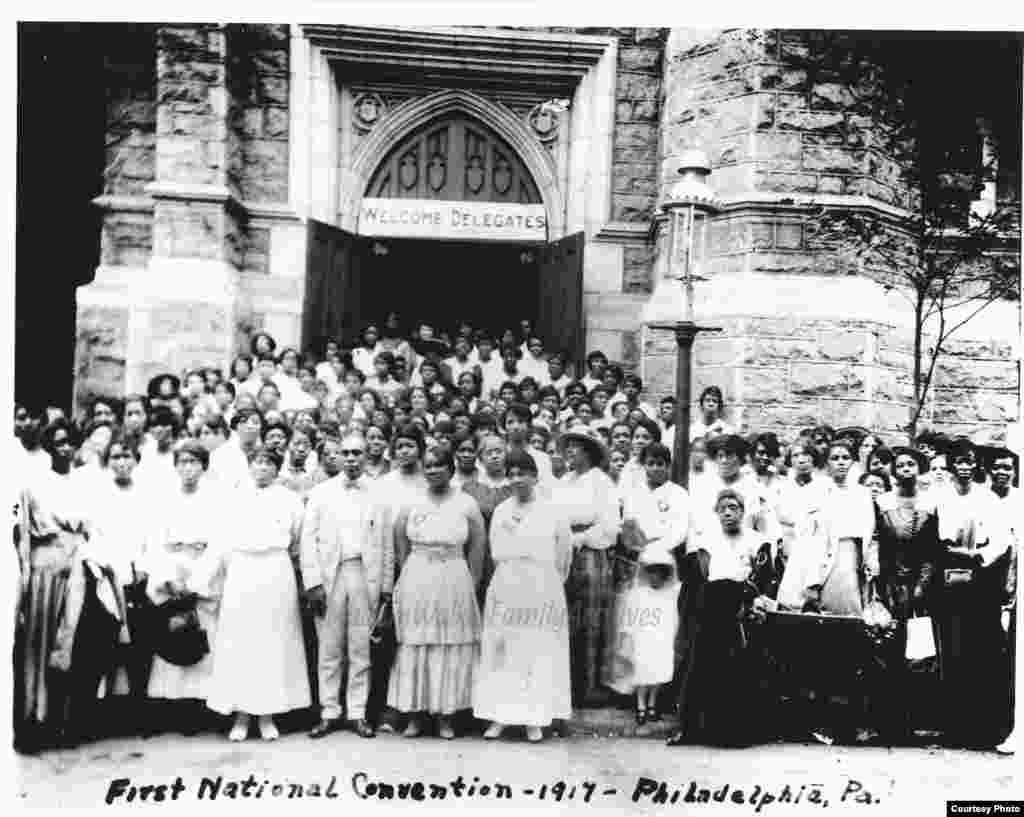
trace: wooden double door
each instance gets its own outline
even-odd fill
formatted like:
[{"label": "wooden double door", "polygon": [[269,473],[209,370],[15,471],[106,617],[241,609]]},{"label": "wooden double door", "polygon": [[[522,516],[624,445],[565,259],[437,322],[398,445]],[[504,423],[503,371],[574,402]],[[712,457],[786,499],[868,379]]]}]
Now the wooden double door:
[{"label": "wooden double door", "polygon": [[551,350],[560,349],[579,362],[584,354],[583,271],[584,240],[582,232],[545,244],[382,239],[360,236],[317,221],[310,221],[303,326],[303,347],[319,350],[326,338],[340,338],[345,345],[355,343],[365,323],[382,321],[389,312],[397,312],[407,327],[422,319],[449,331],[458,320],[468,320],[473,326],[499,332],[528,317]]}]

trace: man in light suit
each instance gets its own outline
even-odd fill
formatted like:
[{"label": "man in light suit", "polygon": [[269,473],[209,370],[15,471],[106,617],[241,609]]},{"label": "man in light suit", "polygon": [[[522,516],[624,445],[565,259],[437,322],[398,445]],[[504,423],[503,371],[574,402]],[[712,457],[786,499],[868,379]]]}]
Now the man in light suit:
[{"label": "man in light suit", "polygon": [[347,434],[341,442],[342,472],[313,488],[309,495],[301,539],[301,562],[305,599],[316,618],[319,649],[318,680],[322,719],[309,733],[311,738],[320,738],[341,726],[340,696],[343,680],[346,693],[345,713],[358,735],[370,739],[376,731],[365,716],[370,684],[370,636],[379,614],[388,614],[394,578],[394,552],[393,527],[389,505],[373,488],[373,482],[363,475],[366,442],[360,434]]}]

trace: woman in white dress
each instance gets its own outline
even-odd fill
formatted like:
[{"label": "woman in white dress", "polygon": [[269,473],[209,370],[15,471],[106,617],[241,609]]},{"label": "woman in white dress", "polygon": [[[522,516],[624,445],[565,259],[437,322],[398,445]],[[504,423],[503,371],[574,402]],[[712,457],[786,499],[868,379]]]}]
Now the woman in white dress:
[{"label": "woman in white dress", "polygon": [[237,496],[241,528],[234,530],[230,554],[226,554],[226,569],[207,704],[210,709],[225,715],[235,713],[229,738],[233,742],[247,738],[251,716],[257,716],[260,735],[265,740],[275,740],[279,735],[272,715],[308,707],[311,701],[297,589],[290,554],[297,547],[302,521],[302,503],[296,494],[276,481],[281,464],[281,455],[264,449],[253,454],[250,466],[254,485]]},{"label": "woman in white dress", "polygon": [[[210,645],[215,643],[218,608],[222,585],[222,559],[220,552],[224,545],[225,512],[224,493],[215,482],[206,479],[205,472],[209,462],[209,452],[197,441],[187,440],[174,449],[175,468],[181,481],[178,489],[166,496],[155,529],[151,547],[145,555],[143,567],[148,576],[147,595],[155,605],[195,595],[195,608],[200,627],[205,631]],[[147,690],[148,697],[159,701],[180,702],[178,706],[164,707],[164,712],[185,734],[199,731],[200,704],[206,700],[214,657],[209,652],[196,663],[185,666],[172,663],[159,655],[159,645],[155,645],[158,653],[154,658]]]},{"label": "woman in white dress", "polygon": [[530,454],[517,450],[508,454],[507,473],[515,494],[497,506],[491,524],[491,553],[497,568],[488,589],[481,645],[481,658],[473,695],[474,715],[492,722],[483,735],[490,740],[499,737],[506,725],[525,725],[529,742],[539,742],[543,737],[542,727],[549,726],[553,720],[571,717],[568,615],[563,584],[571,561],[571,531],[560,507],[549,499],[538,497],[535,490],[538,478],[536,462]]}]

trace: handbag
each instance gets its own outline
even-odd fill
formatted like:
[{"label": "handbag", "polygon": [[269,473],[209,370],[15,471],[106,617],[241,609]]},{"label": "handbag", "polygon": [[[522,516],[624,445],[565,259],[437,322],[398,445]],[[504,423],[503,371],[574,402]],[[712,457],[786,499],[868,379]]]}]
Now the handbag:
[{"label": "handbag", "polygon": [[867,591],[867,600],[863,608],[863,619],[868,626],[883,629],[890,627],[892,620],[892,615],[880,599],[875,578],[868,582]]},{"label": "handbag", "polygon": [[935,657],[937,653],[932,626],[931,616],[922,616],[908,619],[906,623],[907,627],[907,637],[905,657],[908,661],[920,661]]}]

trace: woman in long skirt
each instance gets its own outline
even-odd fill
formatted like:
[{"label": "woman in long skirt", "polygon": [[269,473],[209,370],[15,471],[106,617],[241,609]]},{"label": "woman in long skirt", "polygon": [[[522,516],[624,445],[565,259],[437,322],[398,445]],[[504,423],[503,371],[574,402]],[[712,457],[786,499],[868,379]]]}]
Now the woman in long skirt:
[{"label": "woman in long skirt", "polygon": [[937,593],[937,565],[941,558],[936,507],[928,495],[919,491],[918,479],[928,464],[923,455],[911,448],[897,447],[892,450],[895,458],[893,465],[894,490],[878,496],[878,566],[870,565],[872,571],[877,570],[877,584],[881,599],[897,623],[897,635],[886,656],[889,665],[884,689],[880,689],[877,704],[881,707],[879,727],[895,740],[907,739],[913,724],[914,710],[920,708],[922,702],[935,696],[913,694],[912,686],[913,678],[905,661],[908,620],[917,615],[930,617]]},{"label": "woman in long skirt", "polygon": [[415,737],[422,733],[424,715],[438,716],[438,735],[446,740],[456,737],[452,720],[456,712],[472,707],[473,672],[479,656],[480,616],[476,595],[486,538],[483,519],[474,498],[453,489],[450,484],[455,467],[451,452],[440,446],[426,453],[422,465],[428,486],[427,496],[404,509],[396,522],[395,535],[397,555],[403,566],[392,597],[398,650],[390,678],[388,705],[410,716],[404,736]]},{"label": "woman in long skirt", "polygon": [[567,462],[572,470],[561,479],[556,490],[556,499],[571,525],[574,555],[567,584],[567,594],[570,611],[571,660],[574,704],[578,706],[601,706],[608,702],[610,694],[600,686],[613,632],[614,576],[609,550],[616,541],[619,527],[618,493],[610,478],[601,469],[607,456],[605,447],[597,432],[575,428],[561,437]]},{"label": "woman in long skirt", "polygon": [[[18,551],[21,559],[22,583],[20,624],[16,654],[16,666],[19,672],[16,685],[16,738],[19,747],[34,748],[60,738],[66,721],[65,692],[50,669],[50,661],[55,649],[72,565],[84,540],[85,519],[70,487],[70,479],[65,467],[64,472],[23,469],[24,485],[19,503],[20,515]],[[60,463],[68,465],[68,458],[60,458]]]},{"label": "woman in long skirt", "polygon": [[207,704],[210,710],[235,717],[228,739],[240,742],[247,737],[251,716],[257,716],[260,736],[267,741],[279,737],[272,715],[310,706],[310,695],[297,590],[290,555],[297,542],[301,528],[302,510],[300,498],[276,481],[282,460],[280,454],[264,449],[253,454],[250,465],[255,488],[239,495],[241,528],[235,534],[226,569]]},{"label": "woman in long skirt", "polygon": [[[197,617],[211,647],[215,644],[219,601],[223,584],[223,566],[225,495],[218,485],[204,476],[209,463],[209,453],[199,442],[189,440],[179,445],[173,456],[181,486],[165,499],[154,541],[144,560],[149,599],[156,605],[195,596]],[[172,727],[188,735],[201,730],[214,656],[209,652],[192,665],[179,665],[161,657],[159,644],[153,644],[158,654],[154,657],[147,690],[148,697],[163,704],[161,714],[169,720],[148,724],[147,732]]]},{"label": "woman in long skirt", "polygon": [[719,493],[714,509],[719,521],[718,530],[705,530],[683,563],[687,584],[681,607],[681,640],[682,657],[679,673],[679,730],[668,739],[668,745],[679,745],[701,738],[713,743],[745,744],[755,736],[758,707],[757,675],[749,645],[746,619],[755,610],[771,609],[772,603],[763,596],[755,596],[752,587],[762,546],[759,535],[745,524],[745,497],[738,491],[726,488]]},{"label": "woman in long skirt", "polygon": [[506,725],[525,725],[530,742],[542,740],[542,727],[571,716],[568,619],[564,588],[571,557],[571,532],[560,508],[549,499],[536,498],[537,464],[527,452],[514,451],[508,456],[507,473],[516,493],[497,507],[493,515],[490,540],[496,571],[488,589],[481,646],[481,660],[473,694],[475,717],[493,721],[483,735],[489,739],[498,738]]},{"label": "woman in long skirt", "polygon": [[1008,528],[999,524],[994,492],[973,480],[978,461],[972,443],[957,440],[948,454],[953,470],[952,484],[940,489],[931,489],[936,495],[943,584],[936,605],[939,638],[937,642],[946,740],[955,745],[982,748],[994,748],[1008,732],[1010,675],[1006,639],[1000,620],[1010,559],[1011,540]]}]

